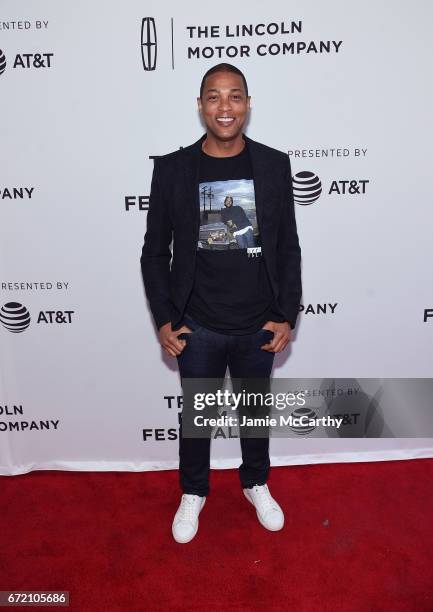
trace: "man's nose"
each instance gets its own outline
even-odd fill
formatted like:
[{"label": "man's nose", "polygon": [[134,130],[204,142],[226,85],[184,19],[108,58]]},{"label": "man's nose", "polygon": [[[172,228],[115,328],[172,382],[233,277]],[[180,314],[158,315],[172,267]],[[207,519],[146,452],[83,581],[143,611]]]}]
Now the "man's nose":
[{"label": "man's nose", "polygon": [[220,97],[219,110],[230,110],[231,108],[230,99],[227,95],[227,97],[222,96]]}]

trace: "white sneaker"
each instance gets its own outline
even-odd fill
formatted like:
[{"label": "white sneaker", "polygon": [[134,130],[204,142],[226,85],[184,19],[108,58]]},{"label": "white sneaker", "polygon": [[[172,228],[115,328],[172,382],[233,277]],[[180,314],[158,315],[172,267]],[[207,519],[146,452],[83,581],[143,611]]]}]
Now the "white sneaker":
[{"label": "white sneaker", "polygon": [[252,489],[246,488],[243,489],[245,497],[255,506],[258,518],[262,525],[269,530],[276,531],[282,529],[284,522],[284,515],[282,510],[278,503],[272,497],[268,488],[267,483],[263,485],[255,485]]},{"label": "white sneaker", "polygon": [[193,539],[197,532],[199,523],[198,518],[199,514],[205,503],[207,498],[192,494],[183,494],[181,500],[179,507],[175,515],[172,526],[172,531],[174,539],[179,543],[187,543]]}]

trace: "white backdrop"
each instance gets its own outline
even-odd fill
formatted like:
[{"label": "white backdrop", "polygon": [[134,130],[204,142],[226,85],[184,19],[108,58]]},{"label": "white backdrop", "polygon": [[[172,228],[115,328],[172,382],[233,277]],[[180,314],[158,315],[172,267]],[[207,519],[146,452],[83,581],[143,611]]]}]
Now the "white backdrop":
[{"label": "white backdrop", "polygon": [[[177,466],[177,423],[181,390],[175,361],[162,355],[145,298],[139,264],[154,157],[194,142],[204,131],[198,116],[196,100],[203,72],[221,60],[233,63],[246,73],[253,106],[246,132],[252,138],[291,154],[295,188],[311,172],[321,184],[320,196],[310,205],[297,204],[296,211],[303,261],[303,305],[291,351],[275,358],[274,377],[341,378],[432,377],[433,338],[431,160],[433,90],[430,75],[432,5],[425,0],[349,4],[340,0],[304,0],[237,3],[221,0],[217,6],[193,0],[163,2],[56,0],[24,1],[0,0],[0,95],[2,116],[0,182],[1,239],[0,248],[0,474],[19,474],[35,469],[118,470],[166,469]],[[433,456],[433,438],[302,439],[271,440],[273,465]],[[217,439],[213,445],[212,467],[239,466],[238,439]],[[155,38],[146,38],[155,70],[143,65],[141,41],[142,19],[155,27]],[[19,334],[10,332],[10,318],[23,320]],[[237,29],[251,25],[252,35]]]}]

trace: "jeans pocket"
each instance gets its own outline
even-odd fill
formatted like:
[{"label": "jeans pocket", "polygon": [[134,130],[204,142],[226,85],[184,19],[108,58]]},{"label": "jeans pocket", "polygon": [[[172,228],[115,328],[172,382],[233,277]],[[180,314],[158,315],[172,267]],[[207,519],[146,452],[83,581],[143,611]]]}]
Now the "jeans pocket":
[{"label": "jeans pocket", "polygon": [[177,336],[180,339],[184,339],[186,340],[201,329],[201,326],[189,316],[185,315],[183,319],[182,324],[185,325],[191,329],[191,332],[183,332]]},{"label": "jeans pocket", "polygon": [[258,333],[267,341],[270,342],[273,340],[274,336],[274,332],[268,329],[262,329],[264,328],[260,329]]}]

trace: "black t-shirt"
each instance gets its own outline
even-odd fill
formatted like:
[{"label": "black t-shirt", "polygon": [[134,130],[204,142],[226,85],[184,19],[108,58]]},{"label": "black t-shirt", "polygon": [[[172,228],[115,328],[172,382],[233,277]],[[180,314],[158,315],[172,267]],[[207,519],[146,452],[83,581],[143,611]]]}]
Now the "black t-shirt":
[{"label": "black t-shirt", "polygon": [[185,312],[204,327],[222,333],[240,335],[258,331],[267,320],[284,321],[284,317],[275,306],[271,287],[262,254],[256,215],[253,174],[248,148],[246,143],[244,148],[239,154],[229,157],[213,157],[201,151],[199,182],[200,208],[200,227],[197,248],[194,284]]}]

